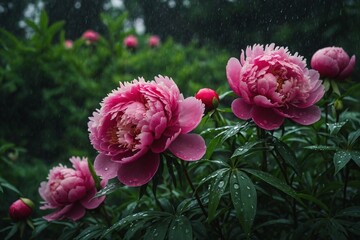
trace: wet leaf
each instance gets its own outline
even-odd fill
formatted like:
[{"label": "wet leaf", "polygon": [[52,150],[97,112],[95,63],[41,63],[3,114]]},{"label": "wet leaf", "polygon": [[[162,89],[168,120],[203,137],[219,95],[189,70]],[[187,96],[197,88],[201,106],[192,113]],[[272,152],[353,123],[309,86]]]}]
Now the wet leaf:
[{"label": "wet leaf", "polygon": [[333,123],[329,123],[327,124],[329,128],[330,134],[333,135],[337,134],[341,129],[347,122],[347,119],[346,121]]},{"label": "wet leaf", "polygon": [[288,165],[298,174],[299,174],[300,170],[300,168],[294,152],[288,145],[276,138],[273,138],[274,145],[276,154],[282,158],[286,163]]},{"label": "wet leaf", "polygon": [[225,171],[220,174],[218,174],[211,185],[210,190],[209,198],[208,215],[208,220],[211,221],[213,220],[216,214],[216,210],[219,204],[221,198],[228,184],[229,176],[229,170]]},{"label": "wet leaf", "polygon": [[351,160],[351,152],[347,151],[340,150],[342,151],[337,151],[334,155],[333,160],[335,168],[335,172],[334,175],[336,175],[341,169],[345,167],[347,163]]},{"label": "wet leaf", "polygon": [[253,147],[258,144],[262,142],[260,141],[255,141],[253,142],[247,142],[242,146],[236,149],[231,157],[231,158],[243,155],[249,151],[252,150]]},{"label": "wet leaf", "polygon": [[193,238],[192,233],[192,229],[190,221],[184,216],[179,216],[172,220],[168,232],[168,239],[171,240],[192,240]]},{"label": "wet leaf", "polygon": [[358,138],[360,137],[360,129],[356,130],[358,131],[352,132],[350,133],[348,137],[348,142],[349,146],[353,146]]},{"label": "wet leaf", "polygon": [[296,199],[298,199],[297,193],[289,186],[284,182],[270,174],[265,172],[252,169],[243,169],[243,171],[247,172],[255,176],[256,177],[260,178],[260,179],[274,187],[288,195]]},{"label": "wet leaf", "polygon": [[109,183],[104,187],[104,188],[97,192],[97,194],[93,197],[98,197],[106,195],[108,195],[113,192],[121,188],[122,186],[122,184],[120,182],[116,181],[117,182]]},{"label": "wet leaf", "polygon": [[172,219],[173,218],[169,217],[155,224],[152,224],[148,227],[144,236],[144,240],[161,240],[165,239],[168,228],[170,223]]},{"label": "wet leaf", "polygon": [[231,175],[230,180],[230,189],[232,202],[236,210],[236,214],[245,233],[248,235],[250,234],[252,225],[256,214],[257,202],[257,195],[255,187],[251,180],[245,173],[238,170],[234,170]]}]

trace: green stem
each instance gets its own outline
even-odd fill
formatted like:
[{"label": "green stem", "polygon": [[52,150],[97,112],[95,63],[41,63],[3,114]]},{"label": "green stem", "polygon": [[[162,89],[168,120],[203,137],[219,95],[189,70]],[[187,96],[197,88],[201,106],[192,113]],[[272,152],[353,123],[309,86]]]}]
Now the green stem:
[{"label": "green stem", "polygon": [[[200,207],[205,218],[208,218],[208,215],[205,209],[204,205],[203,205],[199,195],[198,194],[190,178],[186,167],[183,161],[181,161],[181,163],[183,170],[185,176],[193,192],[193,194],[195,197]],[[224,238],[219,222],[217,220],[213,222],[214,226],[218,233],[221,239],[223,240]]]},{"label": "green stem", "polygon": [[344,182],[343,197],[343,206],[345,209],[346,204],[347,190],[348,182],[349,178],[349,174],[350,170],[347,164],[344,170],[344,174],[345,174],[344,178]]},{"label": "green stem", "polygon": [[262,140],[262,146],[263,150],[262,151],[262,155],[261,170],[267,172],[267,155],[266,151],[267,147],[265,136],[266,136],[265,132],[262,128],[258,127],[257,128],[257,135],[259,140]]}]

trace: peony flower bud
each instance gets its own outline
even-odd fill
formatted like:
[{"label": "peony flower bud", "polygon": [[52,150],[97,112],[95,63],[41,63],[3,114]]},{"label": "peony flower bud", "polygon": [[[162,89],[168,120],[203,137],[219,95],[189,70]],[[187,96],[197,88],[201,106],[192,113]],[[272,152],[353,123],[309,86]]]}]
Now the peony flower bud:
[{"label": "peony flower bud", "polygon": [[154,35],[150,37],[148,41],[149,46],[154,48],[159,46],[160,44],[160,38],[158,36]]},{"label": "peony flower bud", "polygon": [[83,33],[82,37],[86,42],[87,44],[91,44],[97,42],[99,40],[100,36],[98,33],[92,30],[88,30]]},{"label": "peony flower bud", "polygon": [[204,89],[200,89],[194,97],[200,100],[204,103],[206,111],[209,111],[217,108],[219,104],[219,97],[217,93],[213,90],[208,88],[202,88]]},{"label": "peony flower bud", "polygon": [[344,79],[350,76],[355,66],[355,54],[350,59],[348,54],[342,48],[338,47],[327,47],[317,51],[312,57],[311,62],[311,67],[319,72],[322,76],[331,78],[340,79]]},{"label": "peony flower bud", "polygon": [[124,44],[127,48],[132,49],[133,49],[137,48],[138,44],[138,42],[137,38],[133,35],[130,35],[124,39]]},{"label": "peony flower bud", "polygon": [[65,48],[68,49],[72,49],[73,47],[73,41],[71,40],[65,40],[64,45]]},{"label": "peony flower bud", "polygon": [[14,221],[20,221],[25,220],[30,216],[32,212],[34,207],[34,203],[29,199],[25,198],[20,198],[12,204],[11,205],[9,208],[9,212],[10,218]]}]

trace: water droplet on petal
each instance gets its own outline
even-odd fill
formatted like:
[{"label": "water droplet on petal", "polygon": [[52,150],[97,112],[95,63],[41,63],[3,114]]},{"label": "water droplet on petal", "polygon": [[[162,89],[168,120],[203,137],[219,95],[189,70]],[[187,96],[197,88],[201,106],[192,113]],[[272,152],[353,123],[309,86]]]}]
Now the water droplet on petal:
[{"label": "water droplet on petal", "polygon": [[109,169],[107,167],[103,170],[108,171]]}]

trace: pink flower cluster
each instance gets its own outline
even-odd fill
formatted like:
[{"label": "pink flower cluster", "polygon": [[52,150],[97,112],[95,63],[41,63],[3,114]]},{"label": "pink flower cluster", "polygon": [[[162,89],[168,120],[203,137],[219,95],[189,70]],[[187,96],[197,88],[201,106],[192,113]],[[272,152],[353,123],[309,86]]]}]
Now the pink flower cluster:
[{"label": "pink flower cluster", "polygon": [[168,149],[177,157],[186,161],[192,161],[199,160],[205,153],[206,148],[204,139],[199,135],[189,133],[200,123],[204,110],[204,106],[201,101],[193,97],[184,98],[177,86],[171,78],[159,75],[154,81],[145,81],[142,77],[132,82],[120,83],[120,87],[108,95],[101,104],[101,109],[94,112],[88,124],[91,143],[99,153],[95,160],[94,167],[98,174],[104,179],[110,179],[116,177],[124,184],[130,186],[140,186],[150,181],[158,169],[161,153]]},{"label": "pink flower cluster", "polygon": [[283,122],[286,117],[302,125],[309,125],[319,120],[321,113],[319,107],[313,105],[320,100],[324,94],[324,90],[317,71],[307,69],[306,64],[302,57],[297,55],[291,55],[287,48],[277,47],[273,44],[264,46],[260,45],[248,46],[246,50],[241,52],[240,61],[234,57],[229,60],[226,69],[227,76],[230,88],[240,97],[232,102],[232,110],[237,117],[244,120],[252,119],[260,127],[267,130],[277,129]]},{"label": "pink flower cluster", "polygon": [[83,33],[82,38],[83,39],[85,40],[87,44],[92,44],[98,41],[100,37],[99,33],[96,32],[92,30],[88,30]]},{"label": "pink flower cluster", "polygon": [[133,49],[137,48],[138,44],[137,36],[136,38],[134,35],[130,35],[128,36],[124,39],[124,43],[125,47],[130,48],[128,49]]},{"label": "pink flower cluster", "polygon": [[[81,218],[85,215],[87,209],[95,209],[104,201],[105,197],[93,198],[97,192],[94,180],[90,172],[87,160],[87,158],[72,157],[70,160],[74,168],[68,168],[65,166],[60,165],[50,170],[47,182],[42,182],[39,189],[39,193],[44,200],[44,205],[39,209],[56,209],[56,211],[43,217],[48,221],[65,219],[67,218],[75,221]],[[106,180],[101,183],[102,187],[106,185],[107,181]]]}]

